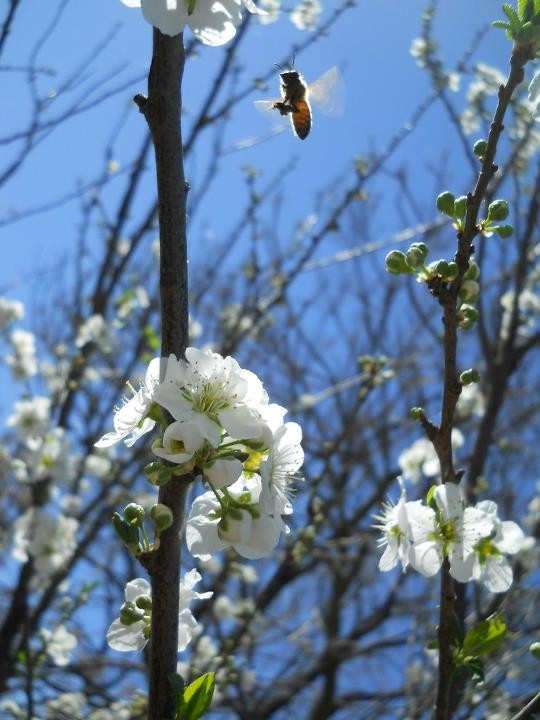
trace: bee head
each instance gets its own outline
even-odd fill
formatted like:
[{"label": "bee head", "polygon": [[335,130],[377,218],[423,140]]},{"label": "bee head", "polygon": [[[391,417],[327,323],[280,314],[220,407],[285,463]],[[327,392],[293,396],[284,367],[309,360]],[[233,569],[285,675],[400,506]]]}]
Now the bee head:
[{"label": "bee head", "polygon": [[300,77],[299,73],[295,70],[289,70],[284,72],[280,73],[280,77],[284,85],[286,86],[298,83]]}]

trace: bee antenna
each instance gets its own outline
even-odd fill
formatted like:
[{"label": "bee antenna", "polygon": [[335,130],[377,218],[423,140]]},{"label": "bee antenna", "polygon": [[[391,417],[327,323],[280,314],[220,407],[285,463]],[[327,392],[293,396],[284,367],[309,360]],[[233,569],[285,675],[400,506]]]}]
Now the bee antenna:
[{"label": "bee antenna", "polygon": [[291,68],[294,68],[295,66],[296,50],[293,54],[291,62]]},{"label": "bee antenna", "polygon": [[284,70],[282,66],[276,63],[274,63],[273,66],[279,70],[283,71]]}]

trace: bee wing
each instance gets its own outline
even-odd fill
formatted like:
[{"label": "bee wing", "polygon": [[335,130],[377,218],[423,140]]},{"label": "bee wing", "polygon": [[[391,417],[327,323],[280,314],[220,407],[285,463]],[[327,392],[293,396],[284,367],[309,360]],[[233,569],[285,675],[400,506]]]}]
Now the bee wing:
[{"label": "bee wing", "polygon": [[276,98],[277,99],[265,100],[258,100],[253,103],[257,111],[263,114],[267,115],[267,113],[271,112],[277,116],[279,116],[279,113],[274,106],[280,100]]},{"label": "bee wing", "polygon": [[343,114],[345,107],[345,89],[344,82],[338,69],[335,65],[327,71],[316,80],[312,84],[308,85],[310,101],[314,103],[321,112],[328,115],[339,116]]},{"label": "bee wing", "polygon": [[290,125],[290,121],[286,115],[282,115],[274,104],[280,102],[280,98],[275,99],[254,101],[255,108],[269,120],[273,122],[273,127],[272,134],[277,134],[287,129]]}]

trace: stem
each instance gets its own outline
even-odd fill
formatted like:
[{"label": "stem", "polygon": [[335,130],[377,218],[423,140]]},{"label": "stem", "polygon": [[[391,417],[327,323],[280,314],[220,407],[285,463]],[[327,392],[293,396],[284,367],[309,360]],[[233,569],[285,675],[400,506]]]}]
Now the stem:
[{"label": "stem", "polygon": [[454,582],[450,574],[450,563],[445,557],[441,570],[440,605],[440,618],[438,630],[439,662],[438,684],[435,711],[435,720],[445,720],[449,717],[450,697],[450,691],[452,682],[453,660],[453,646],[452,641],[455,597]]},{"label": "stem", "polygon": [[[161,357],[168,357],[172,352],[177,358],[184,357],[188,339],[188,293],[186,219],[186,188],[184,174],[181,129],[181,84],[185,59],[182,35],[169,37],[153,29],[153,55],[148,81],[148,98],[139,95],[135,99],[149,126],[155,150],[160,236],[160,287],[162,330]],[[148,720],[171,720],[175,715],[174,696],[168,680],[169,675],[176,672],[177,658],[181,533],[184,521],[184,506],[190,478],[173,477],[166,485],[160,487],[158,501],[168,506],[173,512],[173,525],[162,533],[160,547],[145,563],[151,577],[152,593],[152,621],[149,657],[150,668]]]},{"label": "stem", "polygon": [[[514,91],[522,81],[524,74],[523,67],[528,58],[526,49],[514,48],[510,61],[511,70],[507,81],[499,90],[498,103],[490,129],[479,175],[473,192],[468,195],[465,221],[463,231],[458,234],[457,250],[454,259],[458,266],[459,272],[455,280],[440,290],[439,301],[443,308],[444,338],[444,383],[440,423],[439,427],[435,427],[424,418],[422,423],[436,450],[440,465],[442,482],[458,483],[460,478],[454,467],[451,439],[455,410],[461,390],[457,366],[458,320],[457,312],[459,291],[474,248],[472,244],[478,232],[478,216],[490,181],[498,169],[494,162],[498,143],[504,128],[503,121]],[[435,720],[449,720],[458,704],[463,685],[459,683],[452,687],[454,665],[452,645],[454,622],[463,629],[464,622],[465,602],[460,603],[459,618],[456,614],[454,583],[449,572],[449,561],[445,559],[442,570],[438,637],[439,643],[439,665]]]}]

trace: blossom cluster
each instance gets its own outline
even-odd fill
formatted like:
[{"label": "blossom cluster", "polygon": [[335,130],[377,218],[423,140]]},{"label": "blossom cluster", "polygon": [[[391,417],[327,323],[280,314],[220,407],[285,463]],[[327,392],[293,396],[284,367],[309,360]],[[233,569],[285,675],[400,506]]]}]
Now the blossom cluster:
[{"label": "blossom cluster", "polygon": [[498,516],[497,505],[493,501],[485,500],[466,508],[460,486],[449,483],[432,487],[425,503],[421,500],[407,501],[404,486],[397,504],[385,503],[382,514],[375,517],[380,523],[376,526],[384,533],[378,544],[385,549],[379,563],[380,571],[388,571],[401,562],[404,572],[409,565],[426,577],[434,576],[439,570],[445,558],[449,559],[450,573],[457,581],[464,583],[474,579],[481,582],[492,592],[505,592],[511,585],[513,578],[512,566],[506,556],[518,553],[524,544],[525,538],[520,526],[511,521],[501,521]]},{"label": "blossom cluster", "polygon": [[[95,444],[104,449],[122,440],[129,447],[158,424],[162,432],[152,443],[152,451],[158,459],[146,468],[149,481],[158,486],[169,482],[172,476],[200,479],[207,490],[193,502],[187,522],[186,537],[188,550],[202,561],[208,561],[214,553],[232,546],[242,557],[254,559],[268,556],[277,545],[282,532],[289,532],[283,517],[293,514],[289,488],[303,462],[300,426],[292,422],[284,422],[285,408],[269,402],[268,395],[256,374],[240,367],[235,359],[188,347],[184,359],[158,358],[151,361],[140,389],[115,414],[113,431],[106,434]],[[129,629],[136,625],[143,634],[149,631],[149,614],[133,622],[124,611],[117,622]],[[129,533],[129,525],[140,520],[120,520],[122,533]],[[145,608],[139,608],[133,617],[138,617]]]}]

